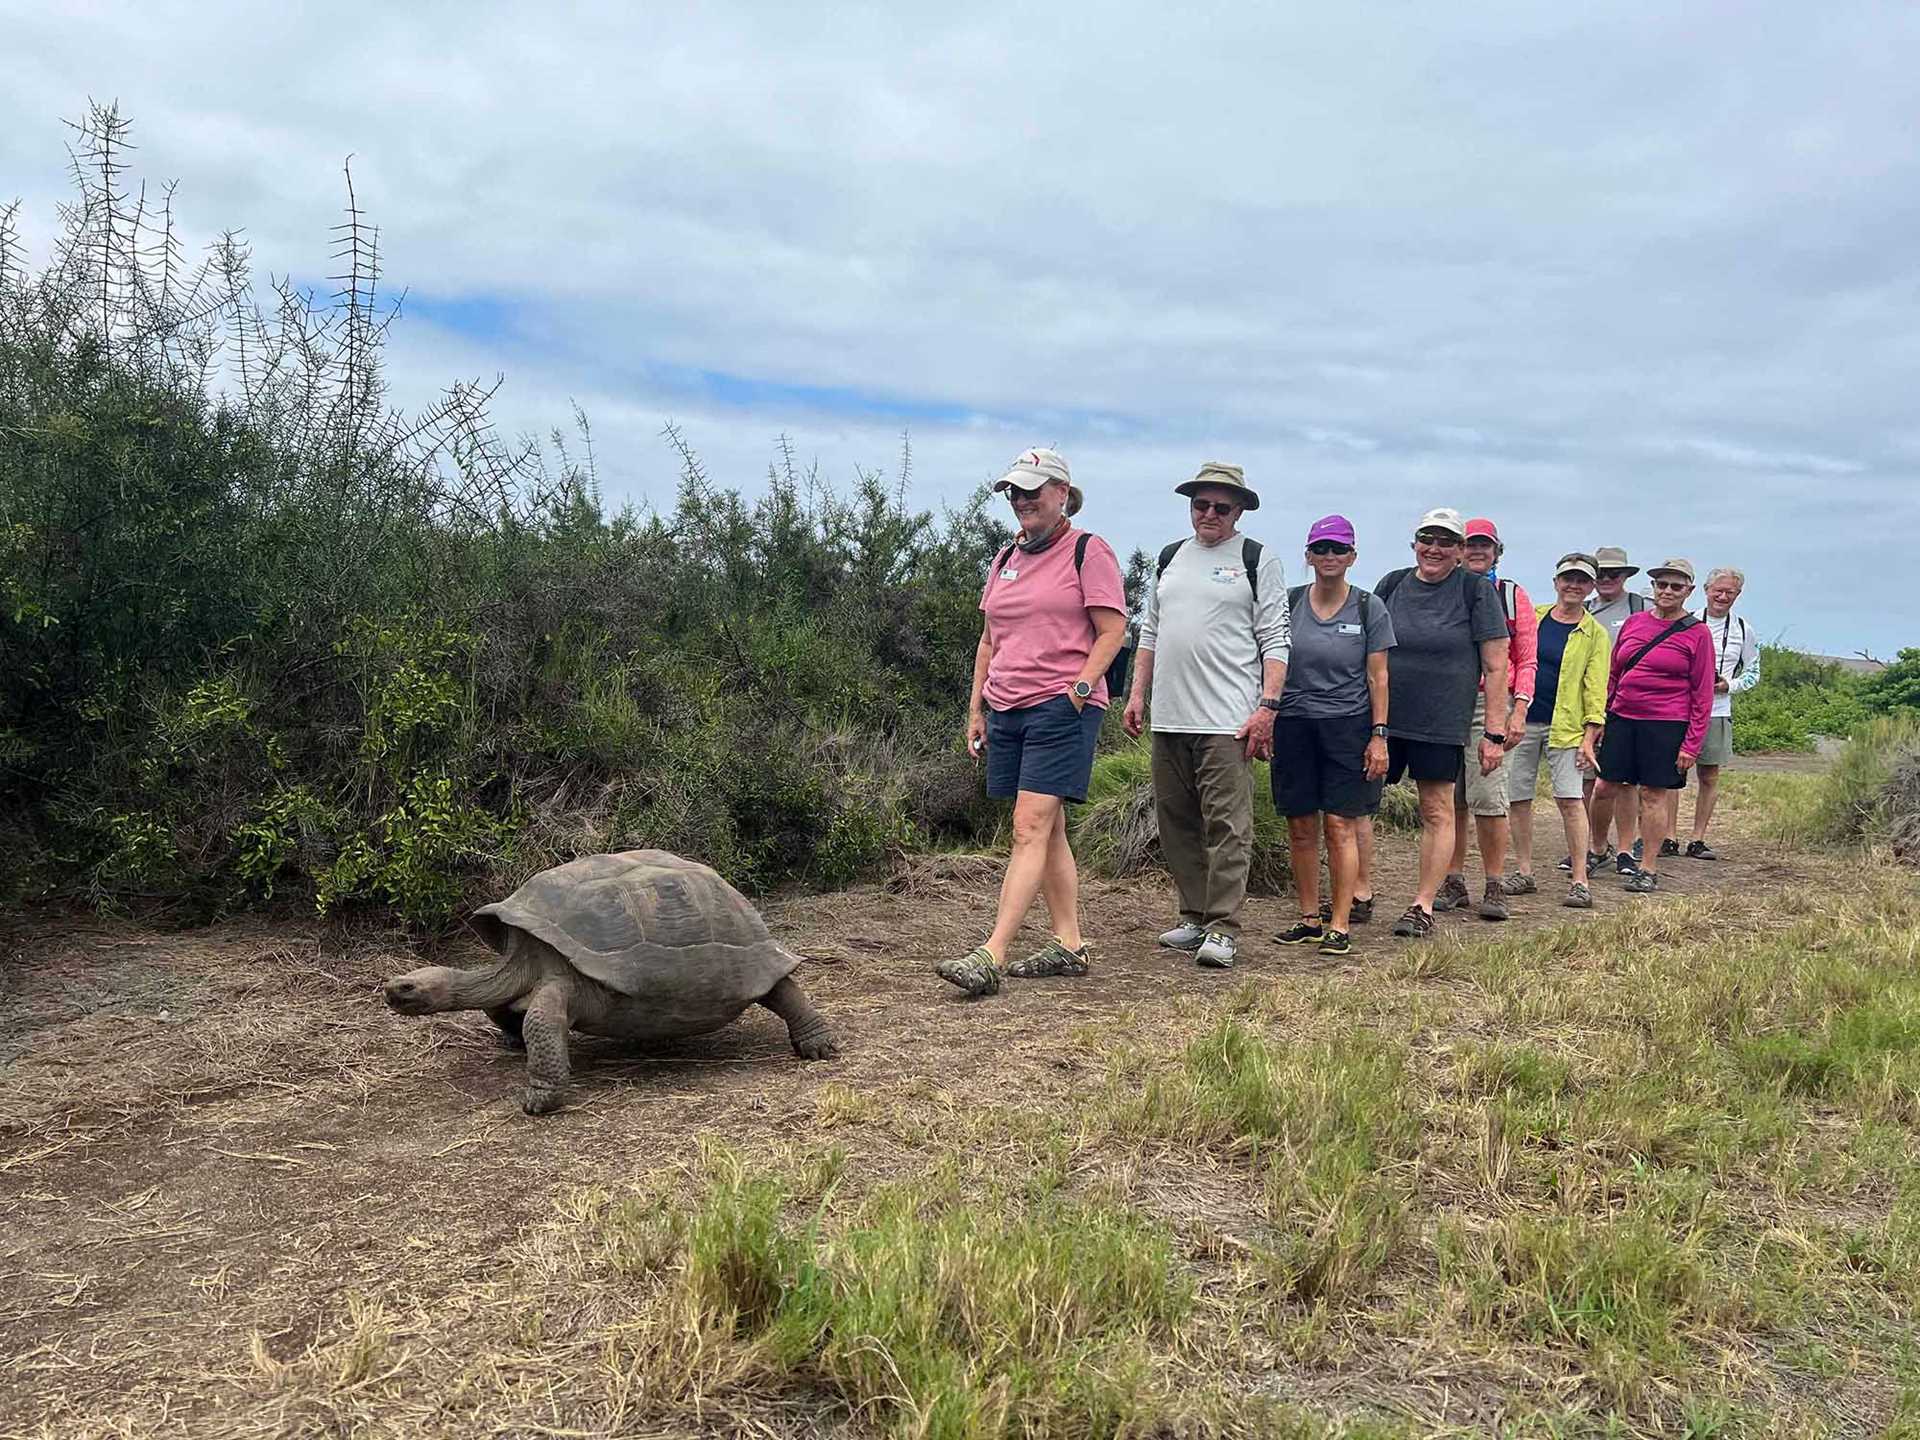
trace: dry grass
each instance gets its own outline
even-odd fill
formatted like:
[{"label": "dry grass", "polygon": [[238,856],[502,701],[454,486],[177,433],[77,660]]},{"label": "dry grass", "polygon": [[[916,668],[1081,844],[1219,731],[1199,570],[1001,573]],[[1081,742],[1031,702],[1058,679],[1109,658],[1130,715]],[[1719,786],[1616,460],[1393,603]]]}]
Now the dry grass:
[{"label": "dry grass", "polygon": [[[839,1065],[798,1067],[762,1021],[653,1057],[583,1046],[581,1095],[563,1116],[526,1123],[512,1107],[518,1067],[475,1021],[402,1022],[378,1009],[373,988],[400,953],[255,929],[168,938],[112,926],[40,955],[19,993],[49,1016],[0,1078],[0,1266],[16,1275],[0,1308],[0,1435],[368,1435],[1779,1435],[1913,1434],[1920,1366],[1908,1341],[1920,1279],[1920,896],[1907,872],[1768,843],[1759,795],[1733,788],[1724,869],[1676,871],[1675,894],[1568,918],[1545,903],[1508,928],[1449,922],[1433,945],[1394,949],[1376,936],[1345,966],[1280,965],[1252,944],[1236,976],[1202,977],[1150,949],[1163,902],[1155,885],[1089,884],[1108,959],[1092,982],[1028,985],[976,1006],[935,994],[924,965],[988,917],[1000,861],[957,854],[906,861],[886,890],[788,899],[773,923],[815,962],[804,978],[854,1042]],[[124,1005],[93,1003],[108,970]]]}]

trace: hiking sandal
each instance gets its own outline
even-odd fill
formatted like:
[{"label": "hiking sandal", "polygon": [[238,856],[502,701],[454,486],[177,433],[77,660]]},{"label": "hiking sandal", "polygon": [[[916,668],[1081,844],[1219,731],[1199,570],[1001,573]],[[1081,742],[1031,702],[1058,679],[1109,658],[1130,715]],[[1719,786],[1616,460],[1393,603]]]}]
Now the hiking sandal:
[{"label": "hiking sandal", "polygon": [[981,945],[963,958],[942,960],[935,965],[935,972],[940,978],[957,987],[971,998],[995,994],[1000,989],[1001,973],[990,950]]},{"label": "hiking sandal", "polygon": [[1433,916],[1416,904],[1410,906],[1394,926],[1392,932],[1395,936],[1407,938],[1427,938],[1432,935],[1434,928]]},{"label": "hiking sandal", "polygon": [[1039,950],[1008,965],[1005,972],[1008,978],[1043,978],[1060,976],[1079,977],[1089,974],[1089,948],[1084,944],[1077,950],[1068,947],[1057,937],[1049,937],[1047,944]]}]

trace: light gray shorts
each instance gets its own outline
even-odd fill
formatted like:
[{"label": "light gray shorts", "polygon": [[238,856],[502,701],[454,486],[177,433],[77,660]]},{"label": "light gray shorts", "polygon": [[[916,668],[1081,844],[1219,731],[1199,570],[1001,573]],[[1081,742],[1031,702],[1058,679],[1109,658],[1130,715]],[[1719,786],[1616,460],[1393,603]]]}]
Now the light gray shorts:
[{"label": "light gray shorts", "polygon": [[1511,772],[1509,780],[1510,795],[1515,799],[1531,800],[1536,793],[1539,770],[1543,757],[1547,764],[1552,795],[1555,800],[1576,800],[1582,798],[1584,777],[1577,764],[1578,747],[1548,748],[1547,743],[1550,724],[1529,722],[1525,736],[1509,757]]},{"label": "light gray shorts", "polygon": [[1482,774],[1480,766],[1480,745],[1484,730],[1484,696],[1477,699],[1470,730],[1471,741],[1462,748],[1463,762],[1462,778],[1456,793],[1469,812],[1476,817],[1503,817],[1509,814],[1509,780],[1513,751],[1506,752],[1497,768],[1490,774]]},{"label": "light gray shorts", "polygon": [[1721,766],[1730,762],[1733,757],[1733,737],[1732,718],[1728,716],[1710,717],[1710,721],[1696,762],[1701,765]]}]

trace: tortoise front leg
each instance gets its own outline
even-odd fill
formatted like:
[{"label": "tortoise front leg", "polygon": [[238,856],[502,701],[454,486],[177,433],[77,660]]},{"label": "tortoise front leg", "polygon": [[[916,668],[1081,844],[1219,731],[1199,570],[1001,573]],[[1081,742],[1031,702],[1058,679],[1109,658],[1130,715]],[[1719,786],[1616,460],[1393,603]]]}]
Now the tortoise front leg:
[{"label": "tortoise front leg", "polygon": [[503,1044],[512,1049],[525,1050],[526,1044],[523,1029],[523,1014],[509,1007],[488,1008],[486,1014],[502,1033]]},{"label": "tortoise front leg", "polygon": [[569,1081],[568,1037],[570,1025],[571,985],[561,980],[548,980],[536,989],[520,1021],[528,1058],[528,1084],[522,1107],[528,1115],[548,1113],[559,1107]]},{"label": "tortoise front leg", "polygon": [[758,1002],[786,1021],[795,1053],[805,1059],[831,1059],[839,1053],[839,1044],[830,1026],[813,1007],[796,982],[789,975],[780,981]]}]

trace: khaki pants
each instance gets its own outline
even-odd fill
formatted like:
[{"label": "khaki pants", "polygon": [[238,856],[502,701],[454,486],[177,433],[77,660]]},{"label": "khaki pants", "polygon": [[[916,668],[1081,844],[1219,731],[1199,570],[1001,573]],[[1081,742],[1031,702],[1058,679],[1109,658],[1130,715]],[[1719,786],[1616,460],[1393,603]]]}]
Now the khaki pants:
[{"label": "khaki pants", "polygon": [[1244,742],[1230,735],[1155,732],[1152,743],[1152,773],[1161,849],[1178,891],[1181,920],[1237,938],[1250,865],[1253,835],[1252,778]]}]

